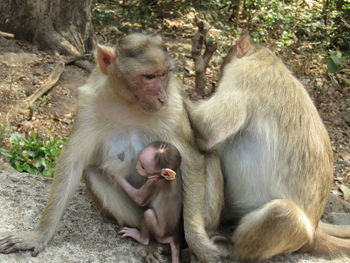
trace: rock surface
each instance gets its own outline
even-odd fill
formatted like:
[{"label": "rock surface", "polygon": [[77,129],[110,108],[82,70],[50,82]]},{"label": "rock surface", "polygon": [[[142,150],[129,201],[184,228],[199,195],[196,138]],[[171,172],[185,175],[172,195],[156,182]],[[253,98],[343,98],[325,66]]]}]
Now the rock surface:
[{"label": "rock surface", "polygon": [[[24,263],[77,262],[99,262],[106,263],[113,262],[124,263],[142,262],[140,255],[140,245],[131,240],[126,240],[116,236],[116,223],[103,218],[100,214],[97,208],[87,195],[84,184],[81,184],[78,191],[69,205],[61,221],[58,231],[46,249],[35,258],[31,256],[29,252],[25,251],[7,255],[0,254],[0,263]],[[1,209],[0,218],[0,237],[12,232],[24,231],[29,230],[37,224],[41,213],[45,204],[50,186],[51,179],[47,179],[39,176],[18,173],[0,164],[0,205]],[[304,254],[294,254],[275,257],[263,263],[322,263],[326,262],[337,263],[349,262],[349,259],[340,259],[326,260],[321,258],[317,258]],[[342,202],[335,211],[339,214],[349,208],[348,204]],[[233,263],[234,261],[226,259],[224,262]]]}]

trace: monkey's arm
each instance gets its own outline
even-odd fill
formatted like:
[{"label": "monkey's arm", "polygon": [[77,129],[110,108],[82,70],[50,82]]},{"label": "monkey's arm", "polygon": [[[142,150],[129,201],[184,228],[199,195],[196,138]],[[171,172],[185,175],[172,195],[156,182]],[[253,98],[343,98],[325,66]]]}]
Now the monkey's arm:
[{"label": "monkey's arm", "polygon": [[195,104],[187,100],[186,105],[191,123],[194,129],[199,136],[196,140],[198,145],[201,150],[209,150],[215,145],[224,141],[229,137],[238,132],[245,123],[248,117],[247,108],[247,99],[240,91],[230,92],[238,94],[229,94],[229,97],[226,93],[217,94],[209,99]]},{"label": "monkey's arm", "polygon": [[140,206],[144,206],[148,204],[152,198],[155,192],[155,184],[151,180],[147,180],[139,189],[135,188],[124,178],[118,175],[114,175],[114,177],[117,182],[120,186],[125,192],[136,204]]},{"label": "monkey's arm", "polygon": [[105,161],[102,165],[101,168],[106,171],[110,174],[117,174],[117,175],[125,178],[125,177],[129,176],[129,171],[131,171],[135,163],[135,159],[128,159],[122,160],[115,158],[117,159],[113,159]]},{"label": "monkey's arm", "polygon": [[57,164],[54,178],[47,203],[39,223],[35,230],[10,236],[0,240],[0,253],[10,253],[21,250],[33,250],[32,255],[36,256],[39,252],[43,250],[54,234],[61,218],[69,201],[77,188],[84,168],[88,163],[94,151],[97,138],[96,131],[91,130],[94,128],[86,129],[78,120],[75,128],[61,155]]},{"label": "monkey's arm", "polygon": [[194,138],[188,120],[188,114],[185,110],[180,126],[174,131],[182,131],[182,137],[187,143],[184,144],[184,141],[177,141],[173,139],[172,143],[179,149],[182,156],[181,172],[183,192],[183,212],[185,236],[187,243],[194,253],[200,258],[201,262],[217,262],[219,256],[219,252],[216,246],[210,239],[206,231],[216,229],[220,219],[220,217],[224,202],[223,197],[224,188],[223,185],[223,178],[220,166],[220,161],[217,155],[213,153],[207,154],[207,158],[200,154],[194,144]]},{"label": "monkey's arm", "polygon": [[215,191],[222,191],[222,189],[215,189],[212,184],[206,186],[205,165],[203,156],[199,154],[197,150],[186,146],[181,154],[191,158],[183,158],[181,166],[183,185],[183,212],[185,236],[187,242],[192,251],[194,252],[201,262],[217,262],[219,259],[219,251],[215,245],[210,239],[207,233],[207,229],[212,229],[217,222],[216,218],[208,220],[210,217],[210,213],[215,212],[219,216],[221,212],[221,204],[222,200],[211,200],[212,204],[208,207],[207,199],[211,197],[205,192],[209,189]]}]

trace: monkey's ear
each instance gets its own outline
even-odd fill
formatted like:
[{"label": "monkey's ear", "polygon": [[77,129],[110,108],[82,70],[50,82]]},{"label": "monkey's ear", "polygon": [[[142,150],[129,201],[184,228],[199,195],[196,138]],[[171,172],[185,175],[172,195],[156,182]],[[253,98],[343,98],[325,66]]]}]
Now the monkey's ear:
[{"label": "monkey's ear", "polygon": [[245,56],[248,52],[251,47],[251,40],[249,35],[242,35],[237,42],[236,47],[236,54],[237,58],[241,58]]},{"label": "monkey's ear", "polygon": [[116,54],[113,48],[101,45],[97,45],[96,54],[96,59],[99,66],[101,72],[106,75],[108,74],[107,67],[113,63],[116,57]]},{"label": "monkey's ear", "polygon": [[167,180],[174,180],[176,177],[176,172],[169,168],[165,168],[161,170],[161,176],[162,176]]}]

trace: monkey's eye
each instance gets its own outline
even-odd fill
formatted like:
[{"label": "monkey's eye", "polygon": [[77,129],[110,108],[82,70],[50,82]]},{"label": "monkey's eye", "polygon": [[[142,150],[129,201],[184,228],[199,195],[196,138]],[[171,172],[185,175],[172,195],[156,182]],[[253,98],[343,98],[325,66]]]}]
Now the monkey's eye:
[{"label": "monkey's eye", "polygon": [[153,74],[146,74],[142,75],[148,80],[151,80],[155,78],[156,76]]}]

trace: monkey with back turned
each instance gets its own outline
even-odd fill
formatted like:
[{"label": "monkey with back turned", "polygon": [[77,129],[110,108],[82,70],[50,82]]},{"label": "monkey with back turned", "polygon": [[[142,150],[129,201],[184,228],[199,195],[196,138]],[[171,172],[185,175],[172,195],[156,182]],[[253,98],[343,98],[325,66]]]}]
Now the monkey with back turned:
[{"label": "monkey with back turned", "polygon": [[196,104],[188,103],[189,115],[193,126],[197,132],[196,141],[200,149],[210,152],[216,151],[220,157],[225,181],[225,207],[222,214],[222,221],[230,224],[239,223],[232,236],[233,247],[232,254],[234,258],[246,260],[262,260],[279,254],[299,251],[328,256],[343,255],[350,255],[350,240],[338,237],[350,237],[350,231],[348,227],[325,224],[320,219],[326,205],[331,188],[333,176],[333,156],[330,140],[326,129],[309,95],[301,83],[296,79],[279,58],[268,49],[251,41],[247,35],[240,38],[224,60],[219,85],[213,96]]}]

